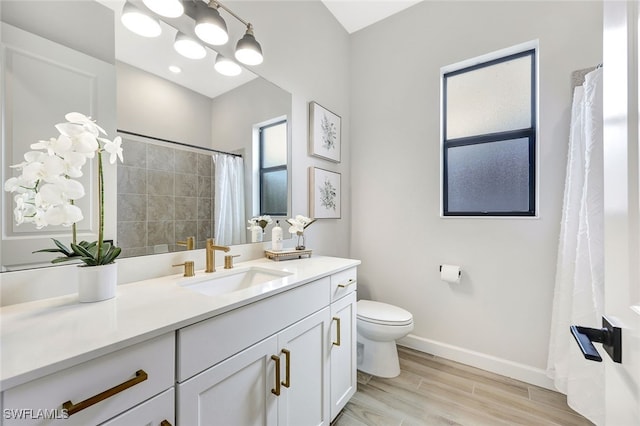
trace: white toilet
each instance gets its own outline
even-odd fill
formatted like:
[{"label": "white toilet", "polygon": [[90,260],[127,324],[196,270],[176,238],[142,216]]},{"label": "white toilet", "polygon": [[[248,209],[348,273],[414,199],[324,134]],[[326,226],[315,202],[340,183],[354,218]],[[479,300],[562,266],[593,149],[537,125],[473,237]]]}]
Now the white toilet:
[{"label": "white toilet", "polygon": [[404,309],[389,304],[368,300],[358,300],[357,305],[357,366],[358,370],[375,376],[388,378],[400,375],[400,369],[396,344],[396,340],[405,336],[413,330],[414,326],[412,314]]}]

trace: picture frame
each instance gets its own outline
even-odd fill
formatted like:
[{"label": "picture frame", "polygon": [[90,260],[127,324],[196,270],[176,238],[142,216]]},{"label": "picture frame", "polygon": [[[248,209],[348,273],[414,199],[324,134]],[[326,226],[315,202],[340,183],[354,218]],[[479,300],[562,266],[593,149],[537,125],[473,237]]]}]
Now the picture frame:
[{"label": "picture frame", "polygon": [[317,103],[313,101],[309,103],[309,143],[310,155],[338,163],[341,161],[341,117]]},{"label": "picture frame", "polygon": [[309,216],[318,219],[341,219],[341,174],[320,168],[316,167],[309,167]]}]

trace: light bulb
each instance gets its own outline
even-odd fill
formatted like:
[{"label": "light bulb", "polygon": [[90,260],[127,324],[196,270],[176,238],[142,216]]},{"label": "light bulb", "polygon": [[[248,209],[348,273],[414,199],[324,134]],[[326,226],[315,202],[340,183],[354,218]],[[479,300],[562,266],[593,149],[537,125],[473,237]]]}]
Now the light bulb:
[{"label": "light bulb", "polygon": [[228,40],[228,36],[226,23],[215,8],[200,6],[196,13],[196,18],[195,33],[203,41],[212,45],[224,45]]},{"label": "light bulb", "polygon": [[182,55],[190,59],[203,59],[206,55],[206,49],[200,44],[191,38],[185,35],[184,33],[178,32],[175,39],[174,43],[174,47],[177,52]]},{"label": "light bulb", "polygon": [[240,74],[242,70],[240,66],[235,62],[219,54],[218,54],[215,61],[214,68],[221,74],[227,76],[235,76]]},{"label": "light bulb", "polygon": [[242,63],[249,65],[257,65],[263,62],[263,57],[261,47],[254,37],[250,24],[245,34],[238,42],[236,48],[235,57]]},{"label": "light bulb", "polygon": [[128,2],[126,2],[123,8],[123,12],[121,18],[121,20],[124,26],[131,31],[143,37],[156,37],[160,35],[162,30],[158,21],[145,13]]}]

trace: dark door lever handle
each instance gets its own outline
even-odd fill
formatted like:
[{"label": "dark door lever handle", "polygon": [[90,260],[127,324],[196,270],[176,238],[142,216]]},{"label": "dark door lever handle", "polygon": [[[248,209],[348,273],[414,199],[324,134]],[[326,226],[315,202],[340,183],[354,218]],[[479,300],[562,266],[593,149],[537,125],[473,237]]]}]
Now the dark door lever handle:
[{"label": "dark door lever handle", "polygon": [[621,337],[621,328],[615,326],[603,315],[602,320],[603,327],[600,329],[590,328],[574,325],[570,326],[570,330],[576,341],[581,351],[586,359],[594,361],[601,362],[602,359],[592,342],[602,343],[605,350],[616,363],[621,363],[621,354],[622,350]]}]

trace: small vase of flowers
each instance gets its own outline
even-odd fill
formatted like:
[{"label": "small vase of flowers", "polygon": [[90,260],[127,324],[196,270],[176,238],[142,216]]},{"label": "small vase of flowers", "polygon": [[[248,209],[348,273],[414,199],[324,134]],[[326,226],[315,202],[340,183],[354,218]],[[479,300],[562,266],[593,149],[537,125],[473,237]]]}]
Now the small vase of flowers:
[{"label": "small vase of flowers", "polygon": [[[29,145],[32,150],[24,154],[24,161],[11,167],[20,171],[20,175],[7,179],[4,190],[15,194],[14,218],[17,224],[32,223],[39,229],[51,225],[67,226],[72,228],[72,241],[69,248],[54,238],[55,247],[36,251],[58,253],[62,255],[53,259],[51,263],[59,263],[77,259],[85,264],[79,269],[79,291],[80,301],[89,302],[114,298],[117,281],[117,268],[114,262],[121,252],[120,248],[104,240],[104,182],[102,156],[108,154],[110,164],[114,164],[118,158],[123,161],[122,141],[120,137],[110,140],[100,136],[107,133],[90,118],[80,113],[72,112],[64,116],[67,122],[57,124],[58,136]],[[82,167],[93,158],[97,163],[98,219],[98,240],[91,242],[84,241],[76,242],[76,224],[83,219],[82,211],[74,202],[85,195],[84,187],[76,178],[82,176]],[[83,275],[89,275],[83,282]]]},{"label": "small vase of flowers", "polygon": [[301,215],[297,215],[293,218],[287,219],[287,222],[291,225],[289,229],[289,233],[297,235],[297,244],[295,248],[297,250],[306,250],[305,241],[304,230],[316,220]]},{"label": "small vase of flowers", "polygon": [[248,220],[249,225],[251,225],[247,228],[251,233],[251,242],[263,242],[265,229],[268,225],[272,223],[272,218],[268,215],[262,215]]}]

